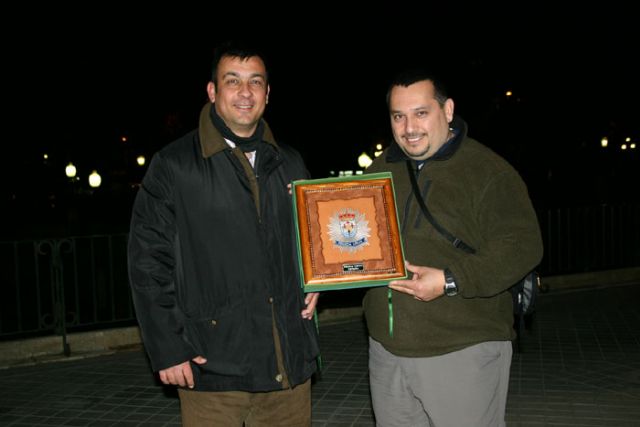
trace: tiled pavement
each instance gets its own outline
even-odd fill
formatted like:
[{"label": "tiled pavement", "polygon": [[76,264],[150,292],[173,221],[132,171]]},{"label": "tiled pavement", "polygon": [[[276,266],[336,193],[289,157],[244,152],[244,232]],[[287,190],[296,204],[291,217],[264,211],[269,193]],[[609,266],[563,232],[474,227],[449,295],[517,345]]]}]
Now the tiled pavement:
[{"label": "tiled pavement", "polygon": [[[507,413],[508,426],[640,426],[640,285],[547,294],[540,298],[537,315],[532,330],[525,333],[522,353],[514,355]],[[140,349],[99,357],[70,360],[0,370],[0,426],[180,426],[178,401],[175,392],[158,384],[150,373],[146,359]],[[370,404],[367,374],[367,354],[365,330],[361,320],[320,327],[324,367],[323,375],[313,386],[313,426],[374,426]]]}]

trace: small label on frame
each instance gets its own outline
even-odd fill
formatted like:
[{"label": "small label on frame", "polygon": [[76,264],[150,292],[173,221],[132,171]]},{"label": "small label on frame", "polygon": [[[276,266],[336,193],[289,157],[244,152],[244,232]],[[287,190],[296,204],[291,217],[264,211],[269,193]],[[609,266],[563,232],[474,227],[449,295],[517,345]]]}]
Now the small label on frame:
[{"label": "small label on frame", "polygon": [[354,264],[343,264],[343,272],[356,271],[364,271],[364,264],[360,263],[356,263]]}]

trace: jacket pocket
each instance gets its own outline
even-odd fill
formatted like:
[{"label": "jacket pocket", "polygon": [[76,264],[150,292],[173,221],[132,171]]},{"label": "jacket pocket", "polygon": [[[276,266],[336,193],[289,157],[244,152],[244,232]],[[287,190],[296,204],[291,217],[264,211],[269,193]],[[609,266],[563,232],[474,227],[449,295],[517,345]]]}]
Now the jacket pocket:
[{"label": "jacket pocket", "polygon": [[224,311],[210,318],[193,320],[189,326],[189,338],[199,352],[207,359],[207,363],[201,366],[202,371],[223,375],[243,376],[250,370],[250,337],[244,336],[249,329],[247,317],[242,309],[233,311]]}]

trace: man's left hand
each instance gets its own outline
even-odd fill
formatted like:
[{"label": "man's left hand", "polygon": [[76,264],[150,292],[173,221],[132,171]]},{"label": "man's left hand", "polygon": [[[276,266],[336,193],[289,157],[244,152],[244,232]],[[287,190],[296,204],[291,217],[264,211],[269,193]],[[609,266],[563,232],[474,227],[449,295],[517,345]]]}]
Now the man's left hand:
[{"label": "man's left hand", "polygon": [[303,318],[308,320],[312,319],[319,296],[319,293],[315,292],[305,294],[305,303],[306,307],[302,310],[301,314]]},{"label": "man's left hand", "polygon": [[411,264],[405,260],[406,267],[409,272],[413,273],[411,279],[405,280],[394,280],[389,283],[389,287],[394,290],[411,295],[416,299],[420,301],[430,301],[436,299],[444,294],[444,274],[443,270],[424,266],[416,266]]}]

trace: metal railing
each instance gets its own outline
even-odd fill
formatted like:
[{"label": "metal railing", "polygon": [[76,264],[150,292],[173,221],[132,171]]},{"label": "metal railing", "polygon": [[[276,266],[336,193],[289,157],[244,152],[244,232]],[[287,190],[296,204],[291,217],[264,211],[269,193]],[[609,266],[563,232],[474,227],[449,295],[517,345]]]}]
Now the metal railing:
[{"label": "metal railing", "polygon": [[0,339],[11,339],[50,334],[62,336],[63,353],[69,354],[69,347],[66,341],[66,332],[87,330],[126,324],[136,324],[128,283],[126,250],[127,234],[67,238],[0,242],[0,282],[2,289],[2,297],[0,301]]},{"label": "metal railing", "polygon": [[[64,354],[70,351],[66,341],[66,333],[136,323],[127,276],[127,234],[54,239],[0,242],[0,283],[2,294],[0,301],[0,340],[52,334],[61,335]],[[640,204],[554,209],[538,213],[545,246],[545,255],[539,269],[541,275],[555,275],[640,266]]]},{"label": "metal railing", "polygon": [[614,269],[627,267],[640,266],[640,204],[625,204],[621,205],[605,205],[585,207],[551,209],[538,214],[543,237],[545,254],[539,269],[542,275],[557,275]]}]

